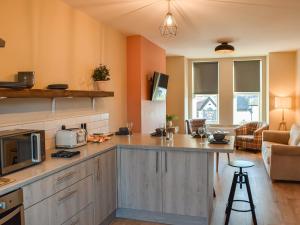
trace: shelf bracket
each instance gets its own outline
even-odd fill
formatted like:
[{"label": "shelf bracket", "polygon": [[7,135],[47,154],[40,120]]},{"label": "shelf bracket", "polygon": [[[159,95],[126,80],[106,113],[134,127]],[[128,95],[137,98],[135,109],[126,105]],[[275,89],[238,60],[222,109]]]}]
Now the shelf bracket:
[{"label": "shelf bracket", "polygon": [[92,97],[91,99],[92,109],[95,110],[96,108],[96,98]]},{"label": "shelf bracket", "polygon": [[52,113],[55,113],[56,109],[56,98],[52,98],[51,101],[51,109]]}]

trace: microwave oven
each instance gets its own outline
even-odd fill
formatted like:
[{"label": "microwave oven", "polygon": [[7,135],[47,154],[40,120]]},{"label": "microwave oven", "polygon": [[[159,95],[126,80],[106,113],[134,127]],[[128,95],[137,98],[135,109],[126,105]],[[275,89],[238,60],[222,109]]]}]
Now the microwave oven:
[{"label": "microwave oven", "polygon": [[19,130],[3,131],[0,132],[0,176],[2,176],[22,169],[30,166],[38,164],[45,160],[45,131],[41,130],[31,130],[17,129]]}]

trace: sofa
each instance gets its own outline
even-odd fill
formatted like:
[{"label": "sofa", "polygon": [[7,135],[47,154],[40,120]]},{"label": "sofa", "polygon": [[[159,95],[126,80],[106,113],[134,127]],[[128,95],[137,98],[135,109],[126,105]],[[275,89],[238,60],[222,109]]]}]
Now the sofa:
[{"label": "sofa", "polygon": [[268,130],[269,128],[268,124],[264,122],[250,122],[236,128],[235,131],[235,146],[237,149],[240,148],[252,150],[261,150],[262,142],[262,135],[263,131]]},{"label": "sofa", "polygon": [[269,175],[272,180],[300,181],[300,141],[300,130],[299,133],[299,138],[292,138],[295,140],[294,144],[289,131],[264,131],[263,133],[262,152],[262,156],[264,164]]}]

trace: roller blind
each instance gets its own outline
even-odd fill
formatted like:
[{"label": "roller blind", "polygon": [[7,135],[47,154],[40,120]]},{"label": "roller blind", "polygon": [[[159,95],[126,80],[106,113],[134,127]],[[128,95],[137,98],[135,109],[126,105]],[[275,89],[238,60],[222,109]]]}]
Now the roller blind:
[{"label": "roller blind", "polygon": [[235,92],[260,92],[260,84],[261,68],[261,64],[260,60],[255,60],[251,61],[235,61],[234,64],[234,88]]},{"label": "roller blind", "polygon": [[194,78],[194,94],[218,94],[218,62],[198,62],[193,64]]}]

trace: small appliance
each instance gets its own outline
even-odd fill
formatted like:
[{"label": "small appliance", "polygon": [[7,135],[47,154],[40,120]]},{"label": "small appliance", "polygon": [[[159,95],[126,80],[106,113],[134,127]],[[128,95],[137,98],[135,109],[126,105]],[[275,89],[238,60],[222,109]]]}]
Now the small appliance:
[{"label": "small appliance", "polygon": [[0,162],[1,160],[0,169],[0,176],[2,176],[33,165],[38,164],[45,160],[45,131],[41,130],[34,130],[16,129],[18,130],[2,131],[0,133]]},{"label": "small appliance", "polygon": [[77,128],[72,128],[68,129],[64,129],[57,131],[56,136],[56,148],[60,148],[69,149],[76,148],[87,144],[87,133],[85,129]]}]

